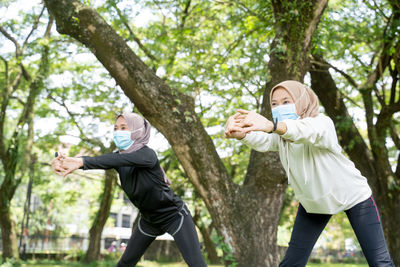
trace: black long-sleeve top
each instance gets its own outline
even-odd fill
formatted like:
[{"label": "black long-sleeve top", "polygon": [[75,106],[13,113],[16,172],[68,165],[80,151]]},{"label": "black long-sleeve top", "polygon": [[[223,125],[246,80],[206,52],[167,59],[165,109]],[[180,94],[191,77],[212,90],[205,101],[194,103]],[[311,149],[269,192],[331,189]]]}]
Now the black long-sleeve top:
[{"label": "black long-sleeve top", "polygon": [[92,169],[116,169],[119,175],[122,188],[134,205],[139,209],[142,216],[145,220],[154,223],[162,223],[174,217],[182,208],[183,202],[164,181],[164,175],[162,171],[157,157],[155,151],[146,146],[138,150],[130,153],[109,153],[104,155],[93,157],[83,156],[83,170]]}]

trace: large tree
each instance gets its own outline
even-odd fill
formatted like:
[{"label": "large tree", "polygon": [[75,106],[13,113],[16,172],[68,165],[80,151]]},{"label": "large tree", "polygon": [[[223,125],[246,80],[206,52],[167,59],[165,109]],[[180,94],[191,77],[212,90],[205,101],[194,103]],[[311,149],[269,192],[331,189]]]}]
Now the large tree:
[{"label": "large tree", "polygon": [[[88,47],[109,72],[143,115],[167,138],[190,180],[203,199],[219,232],[234,254],[239,266],[275,266],[279,260],[278,251],[276,247],[276,234],[282,202],[286,187],[286,180],[276,153],[252,153],[245,181],[242,185],[235,184],[229,175],[201,121],[194,108],[194,99],[172,88],[155,74],[130,48],[127,44],[103,18],[93,9],[75,0],[65,0],[61,1],[47,0],[46,5],[57,21],[57,28],[60,33],[68,34]],[[272,85],[286,79],[302,80],[307,68],[307,57],[312,37],[326,4],[327,0],[312,1],[278,1],[253,3],[262,9],[272,5],[273,9],[275,38],[272,44],[269,65],[270,79],[264,89],[266,97]],[[261,111],[265,114],[270,110],[265,96]]]}]

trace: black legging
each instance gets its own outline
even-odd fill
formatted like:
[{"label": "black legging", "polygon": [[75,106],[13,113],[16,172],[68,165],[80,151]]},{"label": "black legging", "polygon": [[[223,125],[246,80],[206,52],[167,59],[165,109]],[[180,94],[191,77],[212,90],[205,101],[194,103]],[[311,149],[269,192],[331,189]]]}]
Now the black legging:
[{"label": "black legging", "polygon": [[[374,199],[371,197],[366,200],[345,211],[360,244],[369,266],[378,267],[393,267],[395,266],[388,251],[378,211]],[[285,266],[296,267],[305,266],[316,242],[332,215],[307,213],[300,203],[295,221],[288,249],[283,260],[279,266]]]},{"label": "black legging", "polygon": [[[198,238],[194,223],[190,213],[188,213],[183,215],[182,220],[179,219],[172,223],[172,227],[166,227],[174,230],[172,232],[168,231],[173,237],[186,263],[191,267],[202,267],[207,266],[202,255]],[[116,267],[131,267],[135,266],[151,243],[153,242],[157,235],[163,234],[165,231],[161,229],[157,229],[146,223],[140,221],[134,230],[132,235],[127,245],[126,249]]]}]

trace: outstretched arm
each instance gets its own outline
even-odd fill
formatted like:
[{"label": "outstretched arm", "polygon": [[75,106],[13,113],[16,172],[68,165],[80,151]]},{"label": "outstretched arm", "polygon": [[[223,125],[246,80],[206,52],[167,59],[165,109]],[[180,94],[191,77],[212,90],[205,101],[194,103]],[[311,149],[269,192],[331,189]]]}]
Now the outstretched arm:
[{"label": "outstretched arm", "polygon": [[158,160],[155,152],[151,149],[147,147],[144,147],[138,150],[128,153],[110,153],[99,156],[93,157],[88,157],[86,156],[82,157],[83,161],[83,170],[92,169],[106,169],[117,168],[125,166],[146,167],[151,168],[155,166]]},{"label": "outstretched arm", "polygon": [[286,121],[287,127],[287,132],[281,137],[296,143],[309,144],[321,148],[325,148],[330,150],[340,152],[342,148],[339,146],[335,128],[332,120],[328,116],[320,115],[316,117],[309,117],[299,120],[290,120]]},{"label": "outstretched arm", "polygon": [[[247,133],[254,131],[262,131],[267,133],[271,133],[274,129],[274,123],[269,120],[263,116],[259,114],[254,111],[250,111],[241,109],[238,109],[238,113],[240,114],[237,118],[239,122],[238,125],[240,127]],[[285,122],[278,122],[277,127],[274,132],[280,135],[282,135],[286,133],[287,129]]]},{"label": "outstretched arm", "polygon": [[239,109],[235,115],[230,117],[228,120],[225,131],[225,136],[229,138],[235,138],[241,140],[245,144],[254,149],[261,152],[272,151],[278,151],[278,135],[272,134],[274,135],[269,134],[273,129],[273,123],[269,121],[269,120],[253,111],[250,111]]},{"label": "outstretched arm", "polygon": [[84,170],[93,169],[105,169],[118,168],[124,166],[146,167],[153,168],[157,162],[157,157],[155,153],[152,149],[146,147],[133,152],[121,154],[122,153],[110,153],[99,156],[91,157],[87,156],[79,157],[65,157],[63,154],[53,160],[52,163],[53,169],[55,173],[64,177],[69,174],[82,167]]}]

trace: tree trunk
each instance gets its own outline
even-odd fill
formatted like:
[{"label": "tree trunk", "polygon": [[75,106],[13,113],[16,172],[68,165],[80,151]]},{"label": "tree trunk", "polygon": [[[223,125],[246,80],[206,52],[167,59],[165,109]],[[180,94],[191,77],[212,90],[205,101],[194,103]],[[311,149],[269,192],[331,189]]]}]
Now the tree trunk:
[{"label": "tree trunk", "polygon": [[[382,222],[385,235],[390,252],[394,262],[395,266],[400,266],[400,231],[399,227],[400,219],[400,198],[398,192],[397,195],[392,202],[393,204],[389,206],[384,206],[383,208],[378,204],[383,202],[379,197],[375,199],[377,200],[379,210],[382,215]],[[387,201],[388,196],[385,196],[385,199],[383,201]]]},{"label": "tree trunk", "polygon": [[[45,0],[46,6],[57,20],[57,30],[61,33],[70,35],[88,47],[114,78],[142,114],[167,138],[190,180],[203,199],[211,215],[217,230],[231,250],[239,266],[277,266],[279,261],[279,255],[276,244],[278,222],[286,187],[286,179],[276,153],[252,153],[245,184],[241,187],[233,182],[217,153],[215,147],[195,111],[193,99],[174,91],[137,57],[122,38],[103,20],[95,10],[83,5],[78,0]],[[302,80],[305,71],[307,55],[312,35],[328,0],[308,1],[306,6],[301,3],[297,6],[286,0],[291,9],[300,9],[301,20],[296,22],[296,38],[291,38],[289,48],[284,54],[276,52],[271,58],[287,57],[291,60],[277,60],[284,66],[273,66],[271,72],[274,83],[290,77]],[[287,40],[291,33],[284,30],[289,27],[281,27],[276,40]],[[289,11],[284,7],[276,11],[280,19]],[[278,68],[283,68],[284,72],[272,72]],[[271,88],[271,82],[266,89],[266,95]],[[268,110],[269,105],[264,105],[263,110]],[[279,1],[275,6],[281,6]]]},{"label": "tree trunk", "polygon": [[110,209],[111,207],[116,186],[116,182],[118,178],[118,176],[115,170],[106,170],[105,175],[104,185],[103,192],[101,197],[100,206],[92,225],[89,231],[89,244],[84,260],[85,263],[87,263],[99,260],[101,255],[101,237],[103,229],[109,215]]},{"label": "tree trunk", "polygon": [[200,214],[201,208],[197,205],[195,208],[195,213],[193,217],[193,218],[194,223],[200,231],[203,238],[205,249],[207,252],[208,259],[210,263],[215,264],[219,264],[221,261],[217,253],[216,247],[211,237],[213,227],[212,226],[212,222],[207,228],[201,220],[201,216]]},{"label": "tree trunk", "polygon": [[10,205],[8,197],[0,191],[0,203],[1,201],[0,210],[0,220],[2,239],[3,247],[3,251],[2,256],[4,260],[8,258],[12,258],[19,259],[18,247],[16,234],[15,229],[15,225],[11,218]]},{"label": "tree trunk", "polygon": [[205,249],[206,249],[209,262],[213,264],[219,264],[221,261],[219,257],[218,256],[215,244],[214,243],[211,238],[211,230],[213,230],[205,227],[206,226],[201,225],[200,227],[198,226],[199,229],[202,235],[204,242]]},{"label": "tree trunk", "polygon": [[3,259],[12,258],[19,259],[18,246],[16,234],[15,224],[12,219],[11,214],[10,205],[16,189],[20,183],[20,179],[15,178],[15,174],[17,166],[17,163],[19,159],[17,155],[18,151],[18,143],[12,145],[13,148],[10,153],[10,157],[6,160],[8,161],[3,161],[5,173],[5,176],[0,188],[0,224],[2,236],[3,248],[3,253],[2,255]]}]

